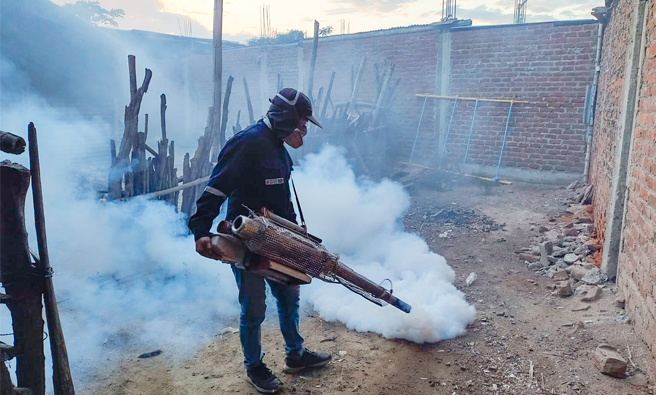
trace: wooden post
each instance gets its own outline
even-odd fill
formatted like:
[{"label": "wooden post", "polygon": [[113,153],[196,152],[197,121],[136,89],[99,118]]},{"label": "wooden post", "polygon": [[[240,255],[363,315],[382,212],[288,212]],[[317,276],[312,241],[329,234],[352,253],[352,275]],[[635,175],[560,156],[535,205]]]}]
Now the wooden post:
[{"label": "wooden post", "polygon": [[129,67],[130,85],[131,99],[130,103],[125,109],[125,123],[124,134],[120,146],[118,154],[119,160],[124,160],[128,158],[134,137],[138,130],[138,115],[143,95],[147,92],[150,81],[152,77],[152,72],[148,69],[145,70],[145,76],[141,87],[137,90],[136,83],[136,60],[134,55],[128,55]]},{"label": "wooden post", "polygon": [[28,135],[31,171],[33,182],[32,188],[35,213],[36,234],[39,253],[39,268],[45,275],[44,294],[45,306],[53,364],[53,371],[54,391],[55,395],[74,395],[74,389],[63,332],[61,326],[51,273],[51,269],[47,245],[45,219],[41,182],[36,131],[34,124],[30,122],[28,130]]},{"label": "wooden post", "polygon": [[158,143],[158,154],[156,158],[155,168],[157,173],[156,178],[156,186],[157,190],[160,190],[168,188],[168,183],[169,175],[167,161],[168,141],[166,135],[166,119],[165,115],[167,107],[166,102],[166,97],[163,93],[160,97],[161,101],[160,108],[160,115],[162,139]]},{"label": "wooden post", "polygon": [[245,92],[247,103],[249,118],[249,126],[254,124],[255,122],[254,118],[253,109],[249,92],[247,81],[245,76],[244,75],[243,80],[243,81]]},{"label": "wooden post", "polygon": [[319,22],[315,20],[314,23],[314,30],[313,47],[310,68],[308,86],[308,90],[307,94],[309,98],[313,101],[313,83],[317,54],[318,46],[319,26]]},{"label": "wooden post", "polygon": [[[229,76],[227,83],[226,94],[224,99],[220,133],[220,147],[224,146],[226,141],[225,137],[225,133],[227,125],[228,111],[229,101],[231,93],[231,90],[234,79],[232,76]],[[219,150],[217,150],[216,153],[218,157]]]},{"label": "wooden post", "polygon": [[221,116],[222,71],[222,28],[223,6],[223,0],[214,0],[213,37],[214,61],[214,98],[213,103],[214,115],[211,127],[212,134],[210,155],[218,154],[219,148],[219,140]]},{"label": "wooden post", "polygon": [[[191,178],[190,157],[189,153],[186,153],[184,157],[183,164],[183,184],[187,183],[193,180]],[[182,212],[189,216],[190,206],[190,189],[186,189],[182,194]]]},{"label": "wooden post", "polygon": [[337,72],[333,72],[331,76],[330,82],[329,85],[324,102],[323,108],[321,114],[321,119],[325,119],[328,103],[329,103],[332,89],[336,73]]},{"label": "wooden post", "polygon": [[387,96],[387,92],[390,80],[395,67],[392,63],[386,70],[383,77],[380,92],[376,102],[372,118],[371,125],[375,126],[385,100]]},{"label": "wooden post", "polygon": [[[0,191],[0,280],[4,286],[9,300],[7,305],[11,313],[14,338],[14,347],[17,352],[16,373],[18,386],[32,389],[33,395],[45,395],[45,369],[43,340],[42,297],[43,273],[37,273],[31,263],[24,217],[24,207],[26,195],[30,182],[30,171],[22,166],[6,160],[0,163],[0,177],[2,184]],[[9,377],[3,377],[4,381],[0,385],[4,388]],[[0,368],[5,369],[4,362]]]},{"label": "wooden post", "polygon": [[116,148],[116,144],[115,140],[111,139],[110,141],[111,159],[111,163],[108,176],[108,200],[114,200],[119,199],[123,197],[123,191],[122,187],[123,175],[122,171],[119,167],[119,162],[117,157]]},{"label": "wooden post", "polygon": [[358,70],[357,75],[354,82],[351,97],[349,102],[348,113],[351,116],[354,112],[359,88],[363,75],[365,67],[366,61],[366,56],[363,56],[360,63]]}]

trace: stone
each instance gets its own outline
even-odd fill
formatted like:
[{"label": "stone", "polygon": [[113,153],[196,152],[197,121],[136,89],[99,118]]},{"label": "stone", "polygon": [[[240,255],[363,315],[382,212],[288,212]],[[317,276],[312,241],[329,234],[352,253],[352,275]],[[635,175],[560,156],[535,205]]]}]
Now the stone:
[{"label": "stone", "polygon": [[589,254],[589,250],[587,246],[583,245],[578,247],[574,250],[574,254],[576,254],[580,256],[586,256]]},{"label": "stone", "polygon": [[594,354],[593,361],[594,365],[603,374],[618,378],[625,378],[626,376],[627,361],[623,358],[615,348],[607,344],[603,344],[598,346]]},{"label": "stone", "polygon": [[618,308],[623,309],[625,309],[625,300],[623,297],[619,297],[615,299],[615,304]]},{"label": "stone", "polygon": [[571,311],[576,312],[581,311],[585,311],[591,308],[590,304],[581,303],[571,308]]},{"label": "stone", "polygon": [[569,279],[569,276],[566,271],[562,270],[556,270],[553,275],[553,279],[556,281],[565,281]]},{"label": "stone", "polygon": [[548,231],[550,229],[545,226],[541,225],[542,226],[539,226],[538,230],[540,233],[544,233]]},{"label": "stone", "polygon": [[566,229],[570,229],[574,227],[574,223],[572,222],[570,222],[562,228]]},{"label": "stone", "polygon": [[571,270],[569,274],[573,278],[578,281],[580,281],[584,277],[588,270],[583,267],[584,266],[578,265],[573,265]]},{"label": "stone", "polygon": [[604,282],[601,276],[599,269],[595,267],[595,268],[588,270],[585,274],[581,279],[580,281],[586,284],[591,285],[596,285],[600,284]]},{"label": "stone", "polygon": [[579,256],[575,254],[571,253],[569,253],[564,256],[564,261],[569,264],[573,264],[575,262],[579,260]]},{"label": "stone", "polygon": [[542,263],[543,262],[538,261],[537,262],[533,262],[528,264],[528,269],[531,270],[538,270],[543,268],[544,267]]},{"label": "stone", "polygon": [[591,251],[595,252],[601,249],[602,247],[602,245],[598,243],[597,243],[593,240],[588,240],[584,245]]},{"label": "stone", "polygon": [[574,228],[570,228],[572,229],[565,229],[563,233],[564,237],[565,236],[571,237],[576,236],[579,234],[579,230]]},{"label": "stone", "polygon": [[542,257],[548,256],[552,254],[554,249],[553,243],[551,241],[547,241],[539,245],[540,253]]},{"label": "stone", "polygon": [[574,190],[584,185],[579,181],[574,181],[566,188],[569,190]]},{"label": "stone", "polygon": [[577,288],[576,293],[580,296],[580,300],[584,302],[591,302],[595,301],[601,297],[602,292],[601,288],[597,286],[582,285]]},{"label": "stone", "polygon": [[552,256],[548,256],[547,259],[549,263],[550,264],[552,265],[557,263],[560,259]]},{"label": "stone", "polygon": [[553,256],[557,258],[560,258],[565,256],[568,252],[569,251],[565,248],[554,248],[552,255]]},{"label": "stone", "polygon": [[560,270],[565,270],[570,266],[562,259],[560,259],[555,263],[554,267],[555,267]]},{"label": "stone", "polygon": [[593,223],[592,219],[588,217],[580,217],[574,220],[576,221],[573,221],[577,224],[588,224]]},{"label": "stone", "polygon": [[519,259],[523,261],[526,261],[530,263],[536,262],[540,260],[540,258],[539,256],[527,253],[520,253],[519,255]]},{"label": "stone", "polygon": [[569,281],[561,281],[557,283],[556,284],[556,291],[558,295],[562,297],[566,297],[571,296],[573,292],[572,291],[571,285]]}]

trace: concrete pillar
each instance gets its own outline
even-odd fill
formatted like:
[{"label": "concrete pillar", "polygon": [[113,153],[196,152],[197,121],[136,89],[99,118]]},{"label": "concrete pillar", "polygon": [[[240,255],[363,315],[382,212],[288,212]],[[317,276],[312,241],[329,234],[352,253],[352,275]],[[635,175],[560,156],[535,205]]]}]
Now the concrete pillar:
[{"label": "concrete pillar", "polygon": [[[436,79],[436,90],[439,95],[449,95],[450,89],[451,61],[451,32],[448,27],[440,31],[438,40],[439,46]],[[436,113],[435,118],[438,122],[435,122],[435,138],[431,165],[435,166],[439,163],[445,136],[450,118],[450,113],[449,108],[452,101],[444,99],[430,99],[436,101],[435,111]]]},{"label": "concrete pillar", "polygon": [[611,279],[617,276],[618,266],[625,216],[625,209],[627,198],[627,178],[629,173],[632,138],[641,82],[641,71],[645,49],[646,4],[647,0],[637,0],[632,14],[631,41],[631,46],[628,48],[624,76],[622,101],[618,125],[619,129],[616,136],[615,150],[610,202],[609,203],[601,269]]}]

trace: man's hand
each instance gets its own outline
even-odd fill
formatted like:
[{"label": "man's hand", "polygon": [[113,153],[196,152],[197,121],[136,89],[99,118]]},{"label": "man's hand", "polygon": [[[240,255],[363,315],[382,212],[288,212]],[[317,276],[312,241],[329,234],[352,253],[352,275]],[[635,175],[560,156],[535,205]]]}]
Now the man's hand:
[{"label": "man's hand", "polygon": [[201,255],[208,258],[216,260],[221,260],[221,256],[218,250],[212,245],[211,240],[209,236],[206,236],[201,238],[196,241],[196,251]]}]

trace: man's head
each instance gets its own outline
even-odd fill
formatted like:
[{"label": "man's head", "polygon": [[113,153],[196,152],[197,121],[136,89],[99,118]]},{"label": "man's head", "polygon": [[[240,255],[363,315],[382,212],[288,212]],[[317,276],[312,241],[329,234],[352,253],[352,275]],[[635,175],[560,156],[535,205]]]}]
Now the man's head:
[{"label": "man's head", "polygon": [[284,88],[272,99],[270,99],[271,105],[267,113],[271,128],[278,137],[286,142],[294,148],[299,148],[303,143],[303,138],[307,132],[306,126],[307,120],[322,128],[321,124],[317,121],[312,112],[312,105],[309,98],[304,94],[292,88]]}]

